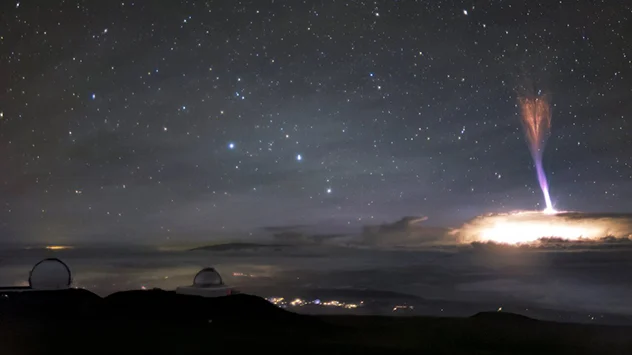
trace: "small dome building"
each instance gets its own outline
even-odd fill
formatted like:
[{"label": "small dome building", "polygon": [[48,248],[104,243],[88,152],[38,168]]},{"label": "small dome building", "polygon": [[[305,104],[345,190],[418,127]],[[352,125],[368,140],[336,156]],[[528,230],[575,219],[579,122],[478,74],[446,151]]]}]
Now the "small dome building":
[{"label": "small dome building", "polygon": [[71,272],[68,266],[60,260],[56,258],[48,258],[37,263],[30,272],[29,277],[29,287],[34,290],[61,290],[70,288],[72,281]]},{"label": "small dome building", "polygon": [[222,279],[218,272],[214,268],[208,267],[198,272],[194,278],[193,285],[199,287],[204,287],[223,286],[224,284]]},{"label": "small dome building", "polygon": [[177,287],[176,292],[177,294],[190,295],[195,295],[205,297],[218,297],[230,295],[232,292],[232,288],[224,284],[224,283],[219,273],[213,267],[206,267],[197,273],[193,280],[193,284],[190,286]]}]

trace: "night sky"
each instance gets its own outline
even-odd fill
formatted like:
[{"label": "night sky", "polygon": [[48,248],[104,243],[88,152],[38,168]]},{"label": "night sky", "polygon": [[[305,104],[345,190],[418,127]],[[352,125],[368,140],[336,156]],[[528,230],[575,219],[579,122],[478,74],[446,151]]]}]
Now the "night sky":
[{"label": "night sky", "polygon": [[218,233],[255,232],[265,226],[308,225],[317,230],[353,228],[397,220],[404,216],[428,216],[428,225],[455,226],[479,214],[520,209],[543,209],[542,199],[518,115],[517,94],[526,84],[549,94],[553,108],[552,132],[543,158],[556,208],[592,212],[631,212],[632,182],[632,38],[632,8],[623,1],[281,1],[2,1],[0,15],[0,241],[164,241]]}]

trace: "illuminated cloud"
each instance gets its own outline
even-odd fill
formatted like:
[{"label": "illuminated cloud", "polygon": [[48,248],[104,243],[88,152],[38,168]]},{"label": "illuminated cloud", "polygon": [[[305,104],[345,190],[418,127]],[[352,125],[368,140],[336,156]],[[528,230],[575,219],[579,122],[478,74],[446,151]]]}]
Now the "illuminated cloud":
[{"label": "illuminated cloud", "polygon": [[451,232],[460,243],[487,242],[506,244],[528,244],[537,242],[543,239],[553,238],[566,241],[594,241],[609,237],[620,239],[631,239],[632,233],[632,214],[605,214],[570,212],[565,212],[554,214],[547,214],[535,211],[521,211],[504,214],[494,214],[479,216],[467,222],[459,228]]}]

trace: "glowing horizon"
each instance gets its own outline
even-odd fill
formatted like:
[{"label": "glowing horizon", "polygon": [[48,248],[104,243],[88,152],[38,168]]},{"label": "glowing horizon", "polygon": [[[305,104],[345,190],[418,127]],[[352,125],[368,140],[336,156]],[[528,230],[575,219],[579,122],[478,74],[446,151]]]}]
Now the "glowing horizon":
[{"label": "glowing horizon", "polygon": [[71,249],[75,248],[73,246],[63,245],[49,245],[44,247],[46,248],[44,249],[51,250],[64,250]]}]

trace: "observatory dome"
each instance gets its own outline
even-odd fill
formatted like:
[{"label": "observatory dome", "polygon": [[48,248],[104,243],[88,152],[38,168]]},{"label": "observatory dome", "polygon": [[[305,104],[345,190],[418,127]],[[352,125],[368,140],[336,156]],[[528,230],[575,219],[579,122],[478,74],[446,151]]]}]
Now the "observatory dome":
[{"label": "observatory dome", "polygon": [[57,258],[48,258],[50,259],[45,259],[37,263],[30,272],[29,283],[30,288],[37,290],[55,290],[66,289],[70,287],[72,280],[70,270],[66,264]]},{"label": "observatory dome", "polygon": [[209,267],[205,268],[198,272],[194,278],[193,285],[195,287],[210,287],[223,286],[224,284],[222,279],[218,272],[213,268]]},{"label": "observatory dome", "polygon": [[213,267],[207,267],[198,272],[194,278],[193,285],[177,287],[176,292],[177,294],[188,295],[192,295],[206,297],[218,297],[231,295],[233,291],[230,286],[225,285],[219,273]]}]

